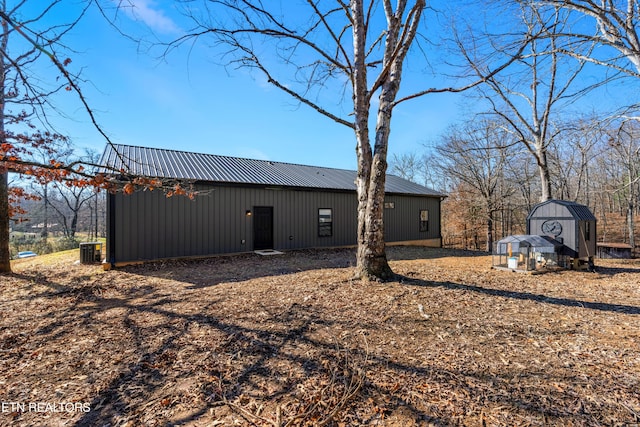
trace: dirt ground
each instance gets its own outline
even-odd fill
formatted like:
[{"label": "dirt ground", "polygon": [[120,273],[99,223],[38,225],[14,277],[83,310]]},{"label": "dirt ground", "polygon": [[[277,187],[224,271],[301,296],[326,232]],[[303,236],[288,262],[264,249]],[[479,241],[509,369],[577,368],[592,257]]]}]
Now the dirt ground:
[{"label": "dirt ground", "polygon": [[52,258],[40,257],[15,262],[13,275],[0,275],[0,397],[2,426],[213,426],[220,425],[295,426],[299,425],[466,426],[637,426],[640,422],[640,260],[596,260],[597,272],[562,271],[535,276],[491,269],[491,257],[468,252],[410,247],[389,248],[389,259],[398,279],[394,282],[366,284],[351,280],[355,258],[353,249],[300,251],[271,256],[248,254],[197,261],[156,263],[103,272],[100,266],[77,265],[78,252]]}]

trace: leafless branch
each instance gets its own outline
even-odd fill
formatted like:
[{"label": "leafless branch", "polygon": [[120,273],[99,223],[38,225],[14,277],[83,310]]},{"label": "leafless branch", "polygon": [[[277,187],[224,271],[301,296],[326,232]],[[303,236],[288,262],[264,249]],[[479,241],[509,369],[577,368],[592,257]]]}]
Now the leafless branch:
[{"label": "leafless branch", "polygon": [[[6,22],[29,43],[36,49],[48,57],[60,72],[65,79],[69,88],[73,90],[77,95],[90,119],[94,127],[103,137],[107,143],[115,149],[115,147],[109,137],[99,124],[95,116],[93,111],[74,77],[67,69],[64,63],[52,52],[48,50],[29,35],[20,23],[17,22],[3,10],[0,10],[0,18]],[[20,70],[20,66],[16,69]],[[22,78],[27,79],[26,76]]]}]

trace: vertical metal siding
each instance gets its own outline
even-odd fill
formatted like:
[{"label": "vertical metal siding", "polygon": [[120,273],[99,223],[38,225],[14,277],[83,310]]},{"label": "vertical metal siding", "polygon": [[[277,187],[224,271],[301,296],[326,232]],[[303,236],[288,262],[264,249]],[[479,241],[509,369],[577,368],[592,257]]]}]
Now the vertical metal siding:
[{"label": "vertical metal siding", "polygon": [[[541,205],[531,212],[527,226],[527,233],[543,235],[542,224],[548,220],[556,220],[562,225],[562,233],[556,237],[563,239],[564,248],[564,253],[569,256],[580,258],[594,256],[596,251],[596,221],[583,219],[591,216],[587,208],[579,206],[576,209],[575,214],[565,205],[558,203],[549,202]],[[591,241],[585,241],[584,236],[584,231],[586,227],[586,223],[591,223]]]},{"label": "vertical metal siding", "polygon": [[[385,240],[389,242],[429,239],[441,238],[440,219],[440,199],[434,198],[407,196],[390,195],[385,198],[385,203],[394,203],[394,208],[385,208],[384,214],[385,228]],[[428,210],[429,220],[428,231],[424,232],[419,231],[420,222],[419,217],[420,210]]]},{"label": "vertical metal siding", "polygon": [[[357,199],[355,193],[345,192],[327,192],[215,186],[202,188],[206,193],[192,200],[181,196],[167,198],[159,191],[140,191],[132,195],[114,194],[114,238],[115,262],[121,262],[253,251],[253,228],[252,217],[247,217],[245,213],[257,206],[272,206],[274,216],[274,249],[293,249],[355,245],[357,228]],[[387,200],[395,202],[395,209],[385,209],[386,240],[391,241],[417,240],[440,237],[439,198],[412,196],[389,196]],[[332,208],[333,235],[329,237],[318,237],[318,212],[320,208]],[[419,209],[429,209],[429,232],[419,233]]]}]

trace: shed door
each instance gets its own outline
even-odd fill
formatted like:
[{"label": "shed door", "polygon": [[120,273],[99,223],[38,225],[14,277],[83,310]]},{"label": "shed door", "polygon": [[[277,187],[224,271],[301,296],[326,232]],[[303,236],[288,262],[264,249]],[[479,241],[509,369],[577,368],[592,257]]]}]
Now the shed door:
[{"label": "shed door", "polygon": [[262,207],[258,206],[253,208],[254,214],[253,224],[254,238],[254,243],[253,241],[254,250],[273,249],[273,207]]}]

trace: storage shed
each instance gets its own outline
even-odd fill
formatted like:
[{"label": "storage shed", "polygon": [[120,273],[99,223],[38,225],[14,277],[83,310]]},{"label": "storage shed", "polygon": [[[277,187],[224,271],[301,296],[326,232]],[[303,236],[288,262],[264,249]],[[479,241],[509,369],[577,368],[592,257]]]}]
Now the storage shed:
[{"label": "storage shed", "polygon": [[536,234],[549,237],[556,240],[562,244],[558,254],[570,257],[575,268],[584,264],[593,265],[593,259],[596,254],[596,218],[588,207],[574,202],[561,200],[549,200],[535,205],[527,217],[527,234]]},{"label": "storage shed", "polygon": [[616,259],[628,259],[632,258],[632,251],[633,249],[631,245],[624,243],[602,242],[597,243],[597,258]]},{"label": "storage shed", "polygon": [[[355,186],[356,171],[179,151],[123,145],[108,145],[100,162],[110,170],[127,170],[131,175],[190,181],[199,193],[194,200],[177,196],[168,198],[160,191],[145,191],[141,189],[129,195],[118,192],[107,195],[107,262],[116,265],[139,261],[247,252],[266,249],[282,250],[327,247],[351,246],[357,244],[357,200]],[[441,246],[440,205],[445,194],[396,176],[387,175],[384,211],[385,239],[388,243]]]}]

